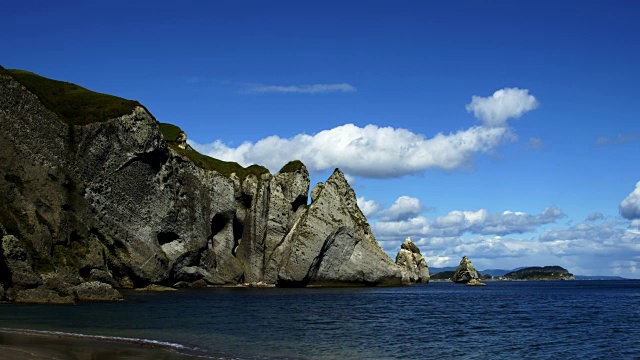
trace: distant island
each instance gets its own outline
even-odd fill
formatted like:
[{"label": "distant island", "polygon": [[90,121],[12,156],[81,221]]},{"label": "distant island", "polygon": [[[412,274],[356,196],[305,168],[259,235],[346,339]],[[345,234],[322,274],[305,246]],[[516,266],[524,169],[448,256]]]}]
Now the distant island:
[{"label": "distant island", "polygon": [[[543,267],[536,266],[532,267],[527,267],[510,270],[493,269],[480,271],[479,274],[481,280],[495,280],[512,281],[516,280],[537,281],[564,280],[576,280],[576,277],[565,268],[558,266],[545,266]],[[431,277],[431,281],[450,281],[455,274],[455,270],[449,270],[449,268],[442,268],[443,270],[434,268]],[[582,280],[585,279],[591,280],[600,279],[623,279],[616,277],[587,277],[583,276],[578,278]]]},{"label": "distant island", "polygon": [[528,267],[505,274],[502,278],[505,280],[575,280],[575,276],[566,269],[559,266],[545,266],[543,267]]}]

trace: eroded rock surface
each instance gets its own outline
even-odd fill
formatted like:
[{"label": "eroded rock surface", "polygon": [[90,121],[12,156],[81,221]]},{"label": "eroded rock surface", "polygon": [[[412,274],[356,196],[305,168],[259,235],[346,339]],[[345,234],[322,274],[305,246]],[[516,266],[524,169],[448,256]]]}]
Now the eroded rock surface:
[{"label": "eroded rock surface", "polygon": [[324,285],[345,285],[349,284],[372,285],[400,285],[402,280],[402,271],[386,254],[375,239],[364,216],[358,207],[355,194],[342,173],[337,168],[326,183],[317,186],[322,190],[313,189],[313,201],[307,210],[295,224],[285,240],[291,243],[290,251],[285,256],[285,261],[278,275],[277,286]]}]

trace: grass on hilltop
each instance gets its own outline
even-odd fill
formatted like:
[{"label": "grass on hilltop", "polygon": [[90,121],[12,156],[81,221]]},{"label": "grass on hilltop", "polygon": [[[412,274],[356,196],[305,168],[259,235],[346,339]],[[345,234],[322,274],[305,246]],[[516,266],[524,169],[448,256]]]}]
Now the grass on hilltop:
[{"label": "grass on hilltop", "polygon": [[234,172],[242,182],[248,175],[255,175],[259,180],[262,174],[269,173],[268,168],[258,165],[252,165],[246,168],[235,162],[227,162],[204,155],[188,147],[185,149],[180,148],[175,140],[179,132],[182,131],[179,127],[172,124],[164,123],[159,123],[160,129],[170,148],[179,154],[191,160],[197,166],[206,170],[212,170],[220,173],[228,177]]},{"label": "grass on hilltop", "polygon": [[136,106],[141,106],[138,102],[92,91],[71,83],[49,79],[28,71],[11,69],[7,70],[3,68],[0,72],[11,76],[39,98],[45,107],[58,115],[60,119],[66,123],[74,125],[84,125],[97,122],[103,122],[113,118],[129,114],[133,111]]}]

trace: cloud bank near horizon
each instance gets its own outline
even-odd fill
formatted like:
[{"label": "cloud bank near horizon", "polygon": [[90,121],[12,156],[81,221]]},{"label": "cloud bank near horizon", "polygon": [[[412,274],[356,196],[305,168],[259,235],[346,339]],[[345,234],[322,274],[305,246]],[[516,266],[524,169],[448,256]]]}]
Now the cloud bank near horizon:
[{"label": "cloud bank near horizon", "polygon": [[200,144],[190,141],[191,145],[200,152],[219,159],[237,162],[242,165],[260,164],[275,172],[292,159],[299,159],[313,172],[317,172],[337,168],[350,175],[371,178],[393,178],[418,173],[435,168],[447,171],[458,169],[469,165],[477,154],[489,153],[505,143],[517,140],[516,136],[508,125],[507,119],[517,118],[537,107],[537,100],[525,90],[514,88],[505,88],[486,98],[474,96],[466,108],[482,121],[482,125],[446,134],[440,133],[430,137],[401,128],[381,127],[371,124],[361,127],[351,124],[347,124],[319,132],[312,135],[300,134],[288,139],[274,135],[254,142],[246,142],[236,147],[228,146],[220,140],[207,144]]},{"label": "cloud bank near horizon", "polygon": [[620,203],[620,212],[625,219],[609,220],[601,213],[596,212],[589,214],[583,222],[575,225],[559,225],[558,221],[567,216],[561,209],[551,206],[537,214],[509,211],[491,213],[486,209],[455,211],[430,219],[422,214],[426,208],[417,198],[401,196],[387,209],[374,200],[358,197],[358,205],[371,221],[372,231],[383,248],[393,257],[406,237],[411,237],[420,248],[429,265],[433,267],[454,266],[464,254],[469,256],[480,269],[500,266],[507,269],[521,266],[558,265],[563,266],[578,274],[591,275],[611,274],[637,278],[640,274],[640,188],[640,181],[633,192]]}]

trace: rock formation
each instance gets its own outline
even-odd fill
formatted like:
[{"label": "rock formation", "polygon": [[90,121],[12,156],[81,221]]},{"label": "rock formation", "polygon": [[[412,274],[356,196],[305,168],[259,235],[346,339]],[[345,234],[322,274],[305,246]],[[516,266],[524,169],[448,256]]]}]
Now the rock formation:
[{"label": "rock formation", "polygon": [[342,173],[337,168],[325,184],[318,184],[313,192],[313,202],[293,226],[293,230],[282,241],[290,245],[283,258],[283,262],[278,275],[277,284],[281,286],[320,285],[401,285],[402,271],[396,266],[376,241],[364,216],[358,207],[355,194]]},{"label": "rock formation", "polygon": [[463,256],[463,257],[459,265],[451,279],[453,282],[460,283],[467,283],[473,279],[478,280],[480,279],[480,276],[467,256]]},{"label": "rock formation", "polygon": [[[338,169],[325,184],[316,185],[312,193],[312,203],[308,205],[309,173],[300,161],[291,162],[274,175],[256,164],[244,169],[237,164],[208,158],[176,142],[180,129],[172,125],[159,123],[145,108],[135,102],[95,93],[68,83],[55,82],[57,86],[74,86],[76,91],[103,97],[110,105],[93,112],[71,113],[87,106],[61,107],[67,103],[46,92],[38,92],[38,82],[54,82],[26,72],[10,72],[0,67],[0,142],[0,237],[3,245],[0,257],[0,297],[11,300],[32,299],[39,292],[42,299],[64,302],[68,295],[73,301],[93,298],[82,285],[110,297],[106,286],[140,288],[152,284],[168,286],[193,286],[249,283],[277,284],[282,286],[331,285],[394,285],[402,283],[402,271],[381,249],[356,203],[355,194]],[[127,108],[126,113],[105,115],[102,111],[120,106]],[[45,290],[51,290],[64,299],[59,299]]]},{"label": "rock formation", "polygon": [[416,283],[428,283],[430,279],[430,272],[426,261],[420,252],[419,248],[414,244],[410,238],[407,238],[402,244],[400,249],[396,257],[395,263],[403,268],[403,276],[405,282]]}]

